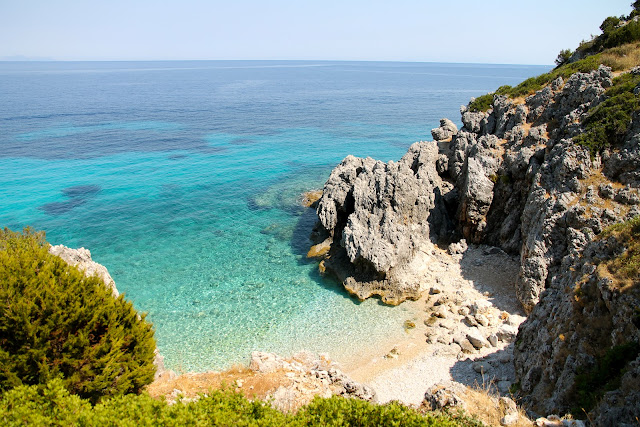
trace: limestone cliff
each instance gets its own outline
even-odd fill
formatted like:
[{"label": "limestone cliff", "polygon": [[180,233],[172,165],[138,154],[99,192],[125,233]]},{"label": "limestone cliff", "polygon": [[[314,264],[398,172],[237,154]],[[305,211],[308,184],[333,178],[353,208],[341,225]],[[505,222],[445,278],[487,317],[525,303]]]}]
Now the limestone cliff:
[{"label": "limestone cliff", "polygon": [[[459,131],[446,119],[431,133],[439,141],[415,143],[398,163],[348,157],[330,174],[317,210],[321,226],[317,234],[332,243],[322,265],[340,279],[348,290],[362,299],[379,294],[389,304],[417,298],[425,287],[412,272],[412,265],[426,242],[445,244],[464,238],[470,242],[497,246],[520,257],[520,269],[515,285],[518,298],[530,316],[520,329],[515,362],[528,408],[545,413],[575,410],[577,389],[583,376],[611,352],[640,342],[639,323],[628,321],[640,312],[640,300],[634,292],[618,292],[593,273],[598,265],[615,251],[614,245],[595,241],[608,226],[639,216],[640,189],[640,67],[614,74],[610,68],[603,66],[587,71],[557,76],[534,93],[524,96],[494,95],[485,110],[473,102],[461,109],[463,127]],[[637,353],[624,361],[621,383],[606,386],[614,389],[595,405],[591,414],[604,425],[619,416],[626,420],[640,414],[637,404],[640,358]],[[581,289],[580,304],[575,300],[576,289]]]}]

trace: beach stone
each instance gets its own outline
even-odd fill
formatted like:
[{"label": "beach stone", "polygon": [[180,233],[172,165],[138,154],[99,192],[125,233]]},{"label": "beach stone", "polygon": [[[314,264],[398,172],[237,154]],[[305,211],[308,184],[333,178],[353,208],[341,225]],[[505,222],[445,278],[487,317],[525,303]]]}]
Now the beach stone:
[{"label": "beach stone", "polygon": [[470,327],[475,327],[479,326],[478,322],[476,321],[475,317],[474,317],[470,315],[466,315],[464,319],[464,322]]},{"label": "beach stone", "polygon": [[496,333],[498,339],[504,342],[511,342],[515,340],[517,335],[517,328],[510,325],[504,324],[500,326],[500,327]]},{"label": "beach stone", "polygon": [[424,397],[424,403],[432,410],[441,410],[445,408],[463,406],[463,400],[452,390],[445,385],[441,384],[436,384],[427,390]]},{"label": "beach stone", "polygon": [[491,309],[492,307],[491,303],[489,301],[482,299],[473,302],[470,308],[470,311],[472,315],[482,314]]},{"label": "beach stone", "polygon": [[459,335],[453,337],[454,342],[458,344],[461,348],[461,350],[465,353],[471,353],[475,352],[475,348],[466,337]]},{"label": "beach stone", "polygon": [[487,326],[489,325],[489,319],[483,314],[482,314],[479,313],[474,316],[475,319],[478,323],[479,324],[486,327]]},{"label": "beach stone", "polygon": [[498,342],[498,338],[496,334],[494,333],[493,333],[489,335],[487,339],[492,346],[495,347],[497,346]]},{"label": "beach stone", "polygon": [[465,306],[458,308],[458,314],[466,317],[470,312],[469,308]]},{"label": "beach stone", "polygon": [[471,329],[467,332],[466,337],[471,344],[477,349],[480,349],[484,347],[489,347],[490,343],[482,336],[478,330]]}]

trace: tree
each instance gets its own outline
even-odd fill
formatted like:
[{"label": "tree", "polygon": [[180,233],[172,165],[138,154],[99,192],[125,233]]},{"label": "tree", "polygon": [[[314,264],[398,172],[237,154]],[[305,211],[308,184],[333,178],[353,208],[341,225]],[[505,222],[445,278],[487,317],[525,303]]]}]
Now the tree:
[{"label": "tree", "polygon": [[573,51],[569,49],[562,49],[555,60],[555,65],[560,66],[564,64],[570,59],[573,54]]},{"label": "tree", "polygon": [[601,29],[604,34],[606,34],[615,29],[618,24],[620,23],[620,19],[616,17],[610,16],[605,19],[602,23],[599,28]]},{"label": "tree", "polygon": [[100,279],[94,276],[88,278],[76,268],[69,265],[58,257],[49,254],[44,234],[27,229],[22,234],[5,229],[0,231],[0,392],[21,385],[41,384],[60,376],[69,391],[95,402],[102,397],[141,391],[142,387],[152,381],[155,371],[153,363],[155,344],[152,327],[122,296],[115,298]]}]

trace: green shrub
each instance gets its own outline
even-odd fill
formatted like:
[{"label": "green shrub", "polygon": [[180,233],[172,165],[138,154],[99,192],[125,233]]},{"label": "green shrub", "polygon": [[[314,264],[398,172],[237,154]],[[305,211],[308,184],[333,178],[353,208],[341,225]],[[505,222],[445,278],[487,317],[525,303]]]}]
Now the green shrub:
[{"label": "green shrub", "polygon": [[392,402],[384,405],[376,405],[357,399],[347,399],[335,396],[330,398],[316,398],[308,405],[300,410],[296,416],[296,421],[304,425],[333,426],[436,426],[482,425],[478,422],[464,417],[457,419],[448,414],[440,414],[430,413],[423,415],[396,402]]},{"label": "green shrub", "polygon": [[472,427],[483,426],[480,422],[461,415],[438,414],[430,413],[423,415],[414,410],[396,403],[377,405],[355,399],[333,397],[328,399],[316,398],[296,414],[284,414],[274,409],[264,402],[247,400],[242,394],[230,390],[214,391],[194,402],[169,405],[164,401],[155,400],[145,394],[120,396],[108,398],[93,407],[89,402],[69,393],[61,380],[57,379],[44,385],[32,386],[21,386],[4,393],[0,401],[0,419],[5,426],[31,425],[36,426],[64,426],[73,425],[96,426],[114,425],[135,427],[142,426],[341,426],[467,426]]},{"label": "green shrub", "polygon": [[0,390],[7,390],[23,384],[41,384],[60,376],[66,388],[71,392],[96,402],[102,397],[140,391],[142,387],[152,381],[155,370],[153,363],[155,344],[152,327],[122,297],[114,298],[110,290],[96,276],[87,278],[77,268],[70,266],[61,259],[48,253],[48,246],[43,233],[35,233],[28,229],[23,234],[0,229]]},{"label": "green shrub", "polygon": [[485,94],[474,99],[468,106],[468,110],[472,112],[485,112],[490,109],[493,103],[493,99],[494,95],[492,94]]},{"label": "green shrub", "polygon": [[633,114],[640,111],[640,102],[638,98],[633,92],[634,88],[640,83],[640,77],[628,73],[615,78],[612,87],[607,90],[607,99],[589,112],[587,117],[583,122],[586,131],[574,138],[574,142],[588,148],[593,156],[604,149],[621,143],[624,137],[628,131],[632,121]]},{"label": "green shrub", "polygon": [[610,259],[602,260],[600,265],[605,268],[617,287],[623,288],[628,285],[638,284],[640,281],[640,216],[636,216],[630,220],[610,226],[601,233],[600,238],[607,238],[611,236],[615,239],[619,247],[625,250],[619,255]]},{"label": "green shrub", "polygon": [[564,49],[559,52],[559,53],[554,63],[558,66],[565,64],[570,58],[574,52],[570,49]]}]

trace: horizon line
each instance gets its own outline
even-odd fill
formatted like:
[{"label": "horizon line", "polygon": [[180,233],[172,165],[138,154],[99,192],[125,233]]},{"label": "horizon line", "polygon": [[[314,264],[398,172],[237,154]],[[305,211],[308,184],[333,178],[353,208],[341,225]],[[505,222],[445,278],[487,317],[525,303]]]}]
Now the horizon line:
[{"label": "horizon line", "polygon": [[409,60],[370,60],[356,59],[352,60],[346,59],[60,59],[40,58],[8,59],[4,58],[0,58],[0,62],[194,62],[199,61],[203,62],[222,61],[242,61],[265,62],[378,62],[403,63],[446,64],[475,65],[513,65],[536,66],[553,66],[553,64],[536,64],[518,63],[496,62],[474,62],[452,61],[431,61]]}]

